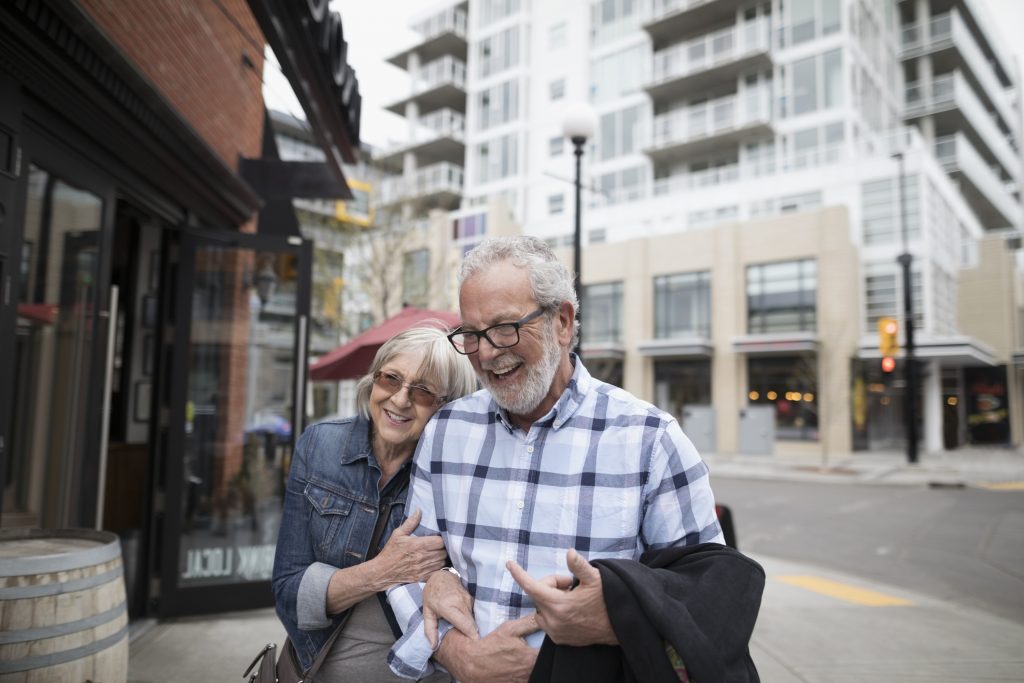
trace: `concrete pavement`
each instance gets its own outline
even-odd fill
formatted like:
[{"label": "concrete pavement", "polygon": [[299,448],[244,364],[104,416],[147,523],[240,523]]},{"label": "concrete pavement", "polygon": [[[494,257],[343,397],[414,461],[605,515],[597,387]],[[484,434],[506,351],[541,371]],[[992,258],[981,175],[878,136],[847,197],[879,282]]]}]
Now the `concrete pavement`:
[{"label": "concrete pavement", "polygon": [[[935,683],[971,681],[1024,681],[1024,625],[846,574],[760,555],[752,555],[765,569],[768,577],[762,606],[750,649],[763,681],[767,683],[841,683],[868,680],[878,683],[925,680]],[[967,486],[1006,490],[1024,490],[1024,452],[1008,449],[973,449],[940,456],[922,454],[919,465],[907,465],[902,453],[846,454],[827,458],[791,455],[761,456],[706,456],[713,476],[825,481],[841,484],[874,483],[910,486]],[[164,683],[237,680],[263,643],[284,641],[284,632],[271,609],[258,610],[160,622],[142,620],[132,625],[128,679],[135,683]]]}]

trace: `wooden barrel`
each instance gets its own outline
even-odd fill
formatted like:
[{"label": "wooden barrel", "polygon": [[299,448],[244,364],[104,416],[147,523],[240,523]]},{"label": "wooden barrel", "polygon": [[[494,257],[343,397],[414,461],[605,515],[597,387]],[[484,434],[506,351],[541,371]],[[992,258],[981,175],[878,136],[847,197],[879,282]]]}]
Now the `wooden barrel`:
[{"label": "wooden barrel", "polygon": [[87,530],[0,530],[0,683],[69,682],[124,683],[127,678],[128,656],[128,620],[120,543],[116,534]]}]

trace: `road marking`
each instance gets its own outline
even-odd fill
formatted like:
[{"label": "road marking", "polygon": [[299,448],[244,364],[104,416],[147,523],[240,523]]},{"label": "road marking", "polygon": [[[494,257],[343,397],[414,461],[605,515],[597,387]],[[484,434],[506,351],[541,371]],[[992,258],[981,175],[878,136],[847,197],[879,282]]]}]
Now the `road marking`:
[{"label": "road marking", "polygon": [[979,487],[990,490],[1007,491],[1019,491],[1024,490],[1024,481],[1011,481],[1009,482],[1001,482],[980,484]]},{"label": "road marking", "polygon": [[804,575],[778,576],[779,581],[824,595],[855,604],[867,606],[904,606],[912,604],[909,600],[854,586],[813,576]]}]

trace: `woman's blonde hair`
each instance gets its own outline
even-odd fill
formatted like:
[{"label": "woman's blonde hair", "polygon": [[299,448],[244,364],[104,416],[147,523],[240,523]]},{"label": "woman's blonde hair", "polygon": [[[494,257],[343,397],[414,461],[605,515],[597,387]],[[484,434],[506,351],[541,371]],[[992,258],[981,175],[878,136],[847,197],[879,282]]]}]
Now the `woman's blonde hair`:
[{"label": "woman's blonde hair", "polygon": [[[428,383],[439,392],[445,402],[464,396],[477,390],[477,378],[467,357],[456,352],[447,338],[448,329],[440,320],[426,320],[415,327],[397,334],[384,343],[377,352],[367,374],[360,379],[356,389],[356,405],[360,414],[369,419],[369,401],[375,373],[397,356],[406,353],[422,353],[424,358],[415,379]],[[412,381],[413,377],[405,380]]]}]

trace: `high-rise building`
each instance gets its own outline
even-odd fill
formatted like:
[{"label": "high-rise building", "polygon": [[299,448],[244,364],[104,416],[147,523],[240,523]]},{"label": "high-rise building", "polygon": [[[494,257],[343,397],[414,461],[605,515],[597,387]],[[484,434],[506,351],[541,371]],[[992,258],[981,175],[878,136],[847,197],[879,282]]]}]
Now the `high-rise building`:
[{"label": "high-rise building", "polygon": [[[427,169],[448,169],[445,200],[430,194],[436,206],[460,210],[431,224],[445,246],[430,257],[449,261],[466,248],[465,216],[490,215],[499,198],[523,232],[545,238],[571,263],[575,221],[573,147],[561,131],[568,104],[586,100],[596,111],[598,127],[583,156],[582,256],[584,357],[589,369],[676,414],[689,436],[705,451],[836,453],[901,446],[905,438],[905,356],[897,356],[895,372],[883,372],[878,346],[878,319],[897,317],[905,345],[904,278],[898,255],[910,253],[909,284],[918,368],[915,407],[922,446],[932,452],[967,444],[1020,443],[1024,434],[1024,339],[1021,280],[1015,257],[1022,225],[1019,74],[977,0],[609,0],[544,3],[521,0],[471,0],[439,7],[416,23],[423,39],[389,61],[410,71],[412,93],[391,107],[415,129],[440,111],[459,116],[458,144],[440,128],[403,149],[400,187],[426,189]],[[449,156],[427,156],[442,139]]]}]

